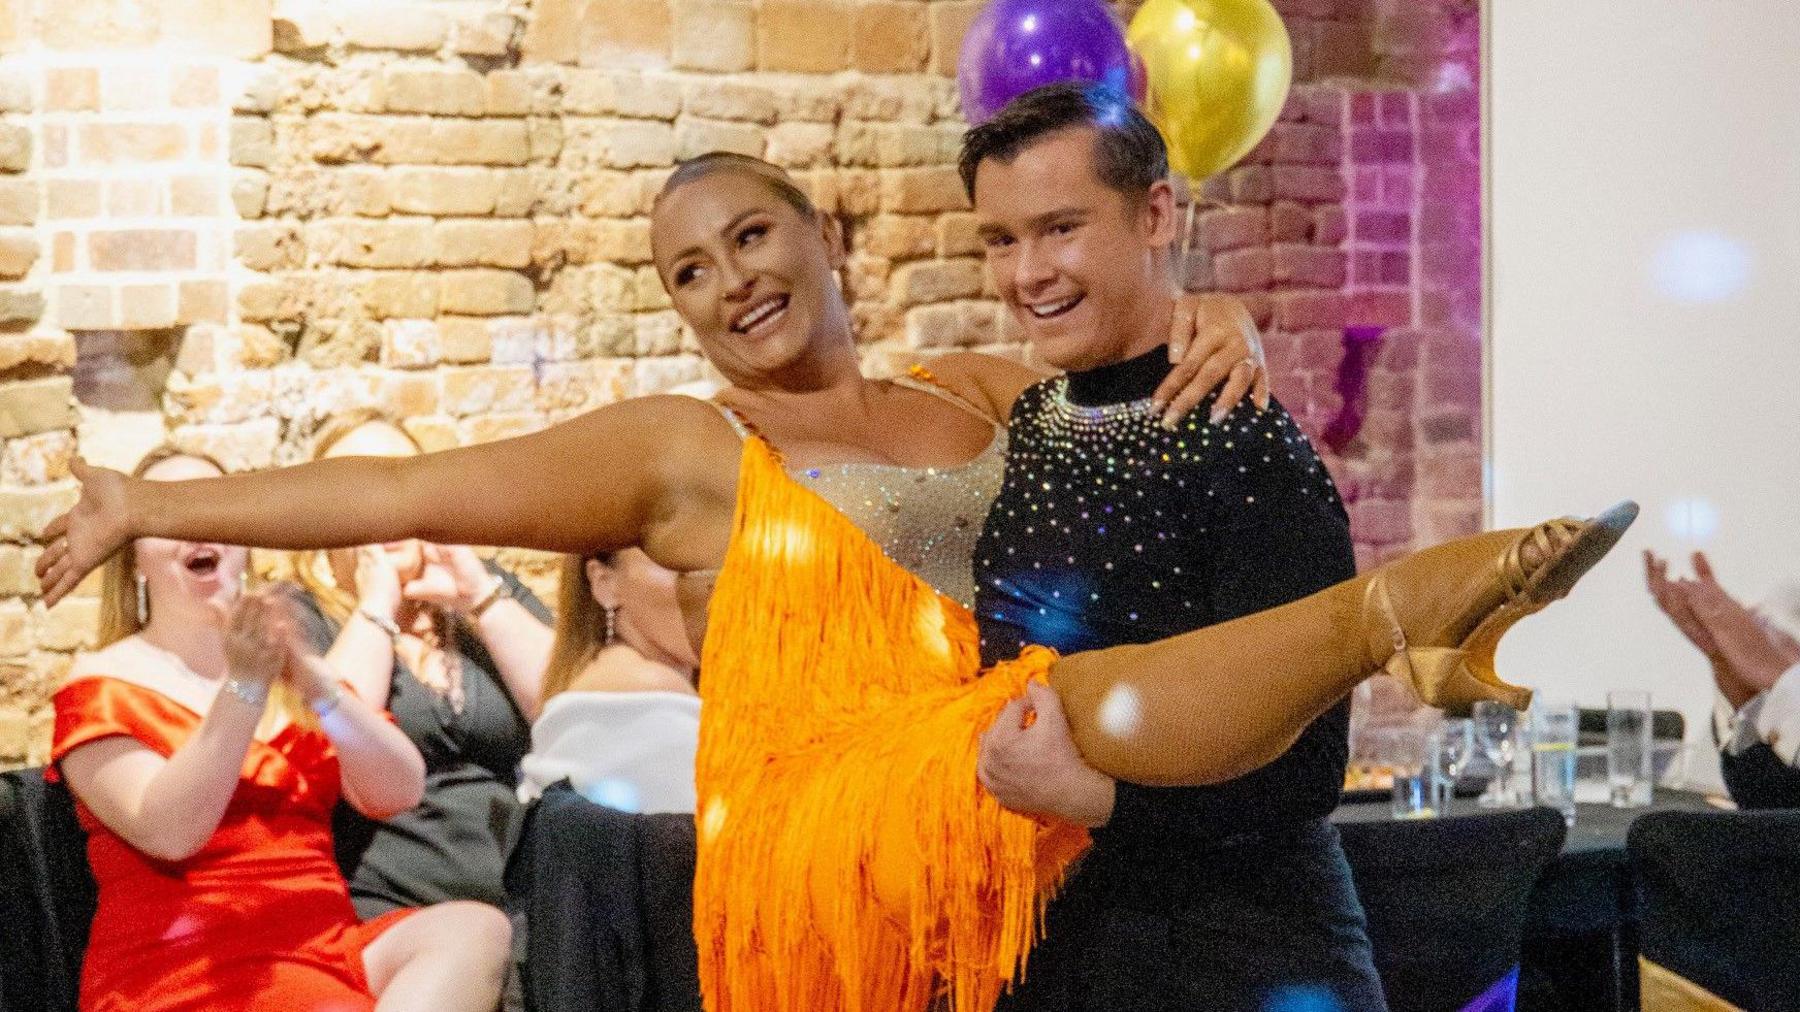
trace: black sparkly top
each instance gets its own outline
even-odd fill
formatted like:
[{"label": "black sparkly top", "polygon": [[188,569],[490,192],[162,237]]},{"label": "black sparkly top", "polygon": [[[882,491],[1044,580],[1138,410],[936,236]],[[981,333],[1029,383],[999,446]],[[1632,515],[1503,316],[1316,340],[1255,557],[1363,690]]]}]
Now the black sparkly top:
[{"label": "black sparkly top", "polygon": [[[1045,644],[1065,653],[1152,641],[1288,603],[1355,575],[1349,521],[1334,484],[1307,439],[1279,403],[1260,413],[1244,403],[1217,426],[1209,425],[1210,397],[1174,433],[1161,428],[1147,398],[1170,370],[1165,346],[1139,357],[1091,371],[1050,378],[1026,389],[1013,408],[1003,487],[989,514],[973,560],[984,663],[1014,656],[1025,643]],[[1348,703],[1342,703],[1308,727],[1291,750],[1265,768],[1231,782],[1198,788],[1150,788],[1121,782],[1112,821],[1095,833],[1096,855],[1181,856],[1170,844],[1211,843],[1240,834],[1299,823],[1328,814],[1338,803],[1347,757]]]}]

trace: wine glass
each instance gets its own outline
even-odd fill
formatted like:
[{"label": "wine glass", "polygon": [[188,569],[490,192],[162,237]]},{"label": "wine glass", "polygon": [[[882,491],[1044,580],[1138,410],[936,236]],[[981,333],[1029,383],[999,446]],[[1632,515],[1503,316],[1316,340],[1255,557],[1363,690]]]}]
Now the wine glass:
[{"label": "wine glass", "polygon": [[1515,803],[1512,775],[1516,749],[1516,735],[1519,715],[1518,711],[1498,701],[1485,700],[1474,703],[1472,722],[1475,743],[1496,770],[1494,779],[1478,800],[1480,806],[1489,808],[1508,807]]},{"label": "wine glass", "polygon": [[1441,817],[1450,814],[1455,785],[1472,758],[1475,746],[1472,725],[1469,719],[1450,718],[1444,720],[1430,732],[1428,747],[1432,780],[1433,807]]}]

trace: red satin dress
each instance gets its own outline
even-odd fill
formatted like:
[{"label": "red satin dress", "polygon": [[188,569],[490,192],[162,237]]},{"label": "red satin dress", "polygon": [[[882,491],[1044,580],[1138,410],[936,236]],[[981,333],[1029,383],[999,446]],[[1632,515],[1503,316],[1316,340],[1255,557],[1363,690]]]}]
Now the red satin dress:
[{"label": "red satin dress", "polygon": [[[199,853],[181,862],[163,862],[140,853],[78,803],[78,817],[89,835],[89,858],[98,887],[98,903],[81,975],[80,1008],[86,1012],[171,1012],[175,1010],[369,1010],[375,1006],[362,964],[363,951],[381,932],[414,911],[402,910],[359,924],[334,857],[329,817],[340,792],[338,757],[325,734],[292,724],[269,741],[251,743],[238,785],[218,828]],[[97,675],[74,679],[56,694],[53,764],[80,745],[117,734],[135,738],[163,756],[171,756],[200,725],[201,716],[152,689]]]}]

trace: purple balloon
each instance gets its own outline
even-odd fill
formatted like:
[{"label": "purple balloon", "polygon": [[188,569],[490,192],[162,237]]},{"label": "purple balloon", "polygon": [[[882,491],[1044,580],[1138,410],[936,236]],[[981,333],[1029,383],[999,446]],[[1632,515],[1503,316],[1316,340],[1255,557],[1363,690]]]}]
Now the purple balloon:
[{"label": "purple balloon", "polygon": [[1042,85],[1071,80],[1102,83],[1141,100],[1142,96],[1120,25],[1103,0],[995,0],[980,12],[965,35],[959,57],[958,80],[964,117],[973,125],[989,119],[1013,98]]}]

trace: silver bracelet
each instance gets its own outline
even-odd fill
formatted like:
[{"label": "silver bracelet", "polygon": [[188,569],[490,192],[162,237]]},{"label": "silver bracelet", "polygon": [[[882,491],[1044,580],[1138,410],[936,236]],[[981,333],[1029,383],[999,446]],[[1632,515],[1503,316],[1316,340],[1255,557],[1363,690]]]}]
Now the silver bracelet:
[{"label": "silver bracelet", "polygon": [[331,685],[329,693],[313,700],[308,705],[318,718],[322,719],[334,712],[341,702],[344,694],[342,689],[336,685]]},{"label": "silver bracelet", "polygon": [[250,706],[260,708],[266,704],[269,688],[265,685],[257,685],[243,681],[235,677],[228,677],[221,685],[222,690]]},{"label": "silver bracelet", "polygon": [[355,612],[385,632],[389,637],[397,639],[400,635],[400,629],[393,620],[377,614],[360,606]]}]

